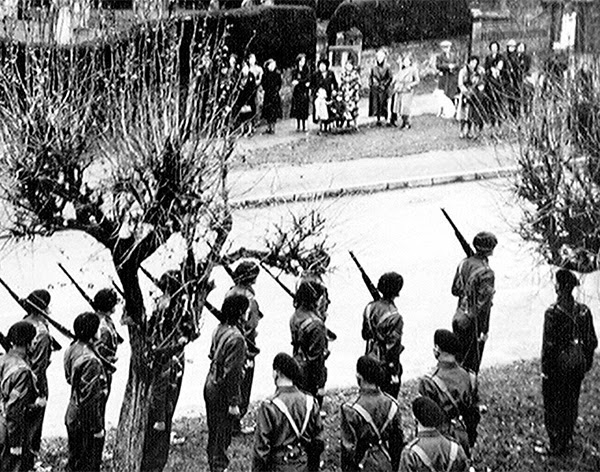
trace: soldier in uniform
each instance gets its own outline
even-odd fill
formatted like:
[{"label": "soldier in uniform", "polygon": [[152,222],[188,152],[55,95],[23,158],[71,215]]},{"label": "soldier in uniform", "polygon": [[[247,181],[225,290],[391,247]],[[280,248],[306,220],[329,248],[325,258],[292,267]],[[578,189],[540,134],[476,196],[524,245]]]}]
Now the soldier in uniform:
[{"label": "soldier in uniform", "polygon": [[[249,300],[249,309],[242,323],[242,329],[244,336],[248,342],[248,346],[256,346],[257,328],[260,320],[263,316],[255,297],[254,285],[260,272],[259,266],[253,261],[244,260],[237,265],[233,273],[233,278],[235,285],[226,293],[225,298],[234,295],[243,295]],[[259,351],[254,349],[247,349],[247,358],[245,366],[245,372],[241,387],[241,392],[240,413],[239,420],[246,414],[248,409],[253,381],[255,364],[255,358]],[[239,421],[234,426],[234,434],[239,433],[250,434],[254,431],[254,427],[248,426],[242,429]]]},{"label": "soldier in uniform", "polygon": [[184,348],[194,334],[185,304],[185,293],[182,289],[181,271],[171,270],[164,273],[156,284],[163,294],[158,298],[153,314],[148,323],[148,330],[154,352],[151,365],[152,382],[149,415],[145,435],[141,470],[148,472],[158,472],[163,470],[168,460],[173,416],[180,393],[184,370],[185,360]]},{"label": "soldier in uniform", "polygon": [[380,277],[377,288],[382,295],[381,299],[369,303],[366,307],[363,314],[362,336],[366,343],[366,354],[371,356],[380,361],[384,368],[384,377],[382,385],[382,390],[395,398],[398,396],[402,372],[402,366],[400,362],[400,355],[404,348],[402,344],[403,320],[396,307],[394,301],[398,296],[403,286],[403,279],[401,275],[395,272],[387,272]]},{"label": "soldier in uniform", "polygon": [[100,321],[95,313],[88,312],[80,315],[75,319],[73,328],[75,336],[75,340],[66,351],[64,358],[65,377],[71,386],[71,395],[65,418],[65,422],[67,429],[69,454],[68,467],[71,472],[100,471],[105,437],[104,422],[105,407],[108,395],[108,387],[105,366],[103,362],[96,352],[94,347]]},{"label": "soldier in uniform", "polygon": [[434,335],[434,355],[439,363],[433,373],[420,379],[419,386],[419,393],[423,396],[431,399],[441,407],[445,415],[445,419],[441,427],[442,431],[459,442],[468,456],[477,438],[477,428],[480,418],[476,377],[474,373],[467,371],[458,364],[456,357],[460,347],[457,337],[451,332],[440,328]]},{"label": "soldier in uniform", "polygon": [[227,450],[231,442],[233,425],[240,413],[241,393],[241,384],[244,374],[244,365],[247,359],[246,342],[239,325],[249,306],[248,299],[242,295],[233,295],[224,300],[221,311],[224,321],[214,330],[209,356],[211,362],[204,389],[204,396],[206,404],[208,432],[207,452],[210,472],[223,472],[229,464]]},{"label": "soldier in uniform", "polygon": [[27,420],[31,427],[30,431],[32,435],[30,444],[32,453],[22,458],[28,468],[33,468],[35,457],[40,452],[42,429],[48,395],[48,384],[46,372],[50,362],[51,353],[61,347],[49,333],[48,323],[41,313],[47,313],[51,298],[48,291],[42,289],[31,292],[22,303],[27,313],[24,320],[32,324],[36,329],[36,335],[32,343],[29,358],[36,381],[36,388],[40,399],[38,403],[39,407],[29,411]]},{"label": "soldier in uniform", "polygon": [[417,437],[409,443],[402,452],[400,463],[399,472],[429,472],[433,471],[460,472],[465,472],[469,470],[468,460],[462,446],[442,435],[438,428],[444,422],[444,411],[433,401],[426,397],[417,397],[412,404],[412,408],[417,424]]},{"label": "soldier in uniform", "polygon": [[541,358],[542,368],[542,387],[545,424],[550,444],[549,453],[553,455],[561,455],[567,452],[572,443],[573,430],[578,416],[578,401],[582,382],[585,374],[592,366],[594,351],[598,344],[590,309],[584,304],[575,301],[571,291],[580,284],[576,276],[570,271],[562,269],[556,272],[556,286],[557,300],[546,310],[545,317]]},{"label": "soldier in uniform", "polygon": [[113,289],[105,288],[98,291],[93,300],[93,306],[100,321],[96,343],[95,347],[98,354],[106,361],[112,364],[112,368],[106,372],[108,389],[110,395],[113,371],[116,370],[115,364],[117,360],[117,351],[118,347],[124,341],[117,331],[114,323],[112,319],[112,315],[115,311],[118,300],[117,295]]},{"label": "soldier in uniform", "polygon": [[401,452],[404,444],[404,437],[401,425],[401,416],[397,401],[389,395],[381,391],[379,387],[383,373],[380,362],[370,356],[361,356],[357,362],[357,379],[360,390],[357,398],[341,406],[341,469],[348,472],[369,471],[397,471]]},{"label": "soldier in uniform", "polygon": [[0,357],[0,472],[18,472],[29,470],[22,461],[30,447],[29,441],[31,437],[29,433],[30,425],[27,420],[28,410],[33,407],[37,397],[34,376],[28,360],[28,354],[33,340],[36,334],[35,328],[29,323],[22,321],[13,325],[8,332],[7,339],[12,346],[8,352]]},{"label": "soldier in uniform", "polygon": [[253,472],[303,472],[319,470],[320,455],[324,448],[324,443],[320,436],[323,428],[319,412],[319,407],[314,397],[299,390],[295,384],[301,375],[297,362],[290,356],[284,353],[278,353],[273,360],[273,374],[276,387],[276,394],[262,403],[258,409],[252,468]]},{"label": "soldier in uniform", "polygon": [[497,244],[497,238],[490,232],[480,232],[475,236],[473,243],[476,253],[462,260],[459,265],[452,286],[452,295],[458,297],[458,305],[452,323],[454,333],[458,336],[461,348],[458,358],[464,368],[478,373],[485,344],[488,337],[489,323],[493,297],[495,292],[494,286],[495,278],[494,271],[490,268],[488,260]]},{"label": "soldier in uniform", "polygon": [[301,379],[299,386],[304,390],[317,398],[318,404],[322,405],[325,384],[327,379],[327,371],[325,362],[329,354],[328,347],[327,329],[322,319],[319,315],[319,308],[322,304],[322,299],[327,296],[325,286],[316,282],[302,282],[297,289],[294,300],[294,304],[296,309],[290,320],[290,327],[293,350],[293,355],[301,369]]}]

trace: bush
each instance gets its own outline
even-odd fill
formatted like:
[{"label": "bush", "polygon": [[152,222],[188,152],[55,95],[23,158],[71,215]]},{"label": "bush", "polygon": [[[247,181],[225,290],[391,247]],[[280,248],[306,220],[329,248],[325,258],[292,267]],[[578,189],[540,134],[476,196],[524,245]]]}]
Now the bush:
[{"label": "bush", "polygon": [[227,10],[206,14],[209,33],[217,33],[227,28],[227,45],[231,51],[242,57],[251,52],[255,54],[259,63],[269,58],[274,58],[280,68],[290,67],[294,64],[296,56],[300,53],[305,53],[308,57],[312,57],[316,48],[316,15],[314,9],[302,6],[259,6],[261,7]]},{"label": "bush", "polygon": [[364,47],[377,47],[397,42],[453,37],[470,33],[471,24],[471,16],[466,0],[345,0],[336,10],[329,23],[327,33],[330,45],[334,43],[336,33],[356,26],[363,34]]},{"label": "bush", "polygon": [[317,17],[320,19],[327,20],[331,18],[337,8],[344,0],[317,0]]}]

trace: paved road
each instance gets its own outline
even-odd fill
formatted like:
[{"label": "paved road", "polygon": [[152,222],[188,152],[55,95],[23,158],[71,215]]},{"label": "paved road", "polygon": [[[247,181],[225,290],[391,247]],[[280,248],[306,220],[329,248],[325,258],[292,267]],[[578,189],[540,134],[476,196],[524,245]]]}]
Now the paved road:
[{"label": "paved road", "polygon": [[[360,333],[361,311],[370,298],[347,254],[347,249],[353,249],[373,278],[387,270],[399,270],[407,280],[397,305],[405,318],[405,352],[402,357],[407,378],[421,375],[433,365],[431,338],[436,327],[449,327],[455,303],[449,289],[456,265],[462,256],[461,250],[438,208],[445,207],[469,237],[482,228],[494,231],[501,241],[491,262],[497,274],[497,292],[492,315],[491,333],[483,365],[506,362],[523,357],[533,357],[539,355],[543,310],[553,299],[550,269],[536,258],[531,246],[523,244],[515,231],[519,217],[519,208],[514,204],[506,179],[389,192],[324,201],[320,205],[329,222],[331,239],[335,246],[331,257],[335,271],[328,277],[332,298],[330,326],[340,337],[331,347],[329,387],[354,385],[354,361],[363,349]],[[5,274],[23,294],[34,287],[51,285],[53,295],[52,310],[57,320],[69,325],[75,314],[88,308],[54,265],[56,260],[64,260],[61,251],[69,251],[68,267],[84,269],[73,273],[97,287],[105,284],[111,272],[109,254],[87,238],[65,232],[48,241],[43,239],[6,249],[0,264]],[[278,351],[290,351],[288,321],[292,308],[288,296],[266,276],[262,275],[257,284],[257,296],[265,315],[257,341],[262,351],[257,361],[254,400],[272,393],[271,360]],[[207,356],[214,320],[207,314],[202,336],[185,352],[188,359],[177,415],[194,415],[203,411],[202,388],[208,365]],[[266,227],[293,211],[301,210],[305,203],[239,211],[235,214],[232,240],[237,244],[251,246],[258,245]],[[63,417],[68,399],[68,390],[62,370],[62,352],[56,354],[50,369],[50,396],[45,435],[64,435]],[[116,425],[126,378],[128,353],[125,347],[121,352],[107,415],[108,424]],[[596,275],[587,277],[578,297],[590,303],[594,312],[598,311],[598,281]],[[3,308],[3,326],[15,321],[22,315],[5,293],[0,293],[0,304]],[[154,273],[172,265],[170,250],[165,250],[146,264]],[[230,283],[226,275],[219,270],[215,275],[218,287],[209,299],[218,305]],[[145,293],[151,294],[151,283],[143,281]],[[293,280],[283,277],[291,287]]]}]

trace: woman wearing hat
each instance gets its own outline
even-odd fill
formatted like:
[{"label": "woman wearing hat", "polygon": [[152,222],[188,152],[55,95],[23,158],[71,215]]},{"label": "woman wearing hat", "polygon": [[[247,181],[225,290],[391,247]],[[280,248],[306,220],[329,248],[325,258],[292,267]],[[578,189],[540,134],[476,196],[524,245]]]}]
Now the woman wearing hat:
[{"label": "woman wearing hat", "polygon": [[392,103],[392,116],[400,116],[402,121],[400,125],[401,129],[411,127],[410,118],[412,107],[412,103],[415,92],[415,87],[419,84],[420,80],[418,69],[413,63],[412,58],[412,54],[409,52],[404,55],[399,57],[398,61],[400,68],[394,77],[393,86],[394,93]]},{"label": "woman wearing hat", "polygon": [[274,134],[275,130],[275,124],[278,119],[282,118],[282,107],[280,93],[282,82],[281,75],[277,68],[276,63],[274,59],[269,59],[265,62],[264,69],[265,69],[262,81],[262,86],[264,91],[264,95],[262,112],[262,116],[267,122],[266,134]]},{"label": "woman wearing hat", "polygon": [[299,54],[296,59],[296,65],[292,72],[292,83],[293,87],[290,117],[296,119],[297,125],[297,131],[306,131],[306,120],[308,119],[309,111],[310,73],[305,54]]},{"label": "woman wearing hat", "polygon": [[458,72],[458,61],[455,54],[452,50],[452,42],[445,40],[440,43],[441,53],[436,56],[436,67],[439,75],[438,88],[442,90],[447,97],[454,101],[458,93],[458,80],[457,76]]}]

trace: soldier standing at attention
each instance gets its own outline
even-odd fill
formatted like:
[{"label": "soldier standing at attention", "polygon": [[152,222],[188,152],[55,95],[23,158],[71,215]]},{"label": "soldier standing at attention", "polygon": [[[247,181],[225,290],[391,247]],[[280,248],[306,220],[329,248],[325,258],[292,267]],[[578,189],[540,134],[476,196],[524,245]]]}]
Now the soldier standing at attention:
[{"label": "soldier standing at attention", "polygon": [[0,472],[19,472],[27,469],[22,461],[24,456],[30,455],[29,451],[31,434],[29,433],[30,425],[27,420],[27,412],[33,406],[37,396],[33,372],[29,364],[28,355],[36,331],[32,324],[22,321],[14,324],[9,330],[7,338],[12,347],[5,355],[0,356],[0,434],[0,451]]},{"label": "soldier standing at attention", "polygon": [[[235,295],[241,295],[246,297],[249,302],[249,308],[241,326],[243,334],[249,345],[256,346],[257,328],[260,320],[263,316],[255,297],[254,285],[260,272],[259,266],[254,261],[243,260],[236,267],[233,273],[233,278],[235,285],[226,293],[225,298]],[[250,426],[241,429],[240,420],[247,412],[250,399],[255,367],[255,358],[258,353],[257,349],[247,349],[247,359],[245,364],[244,377],[242,381],[241,388],[240,415],[236,424],[233,425],[234,433],[250,434],[254,432],[254,428]]]},{"label": "soldier standing at attention", "polygon": [[412,404],[412,408],[417,424],[417,436],[402,452],[400,463],[399,472],[429,472],[434,471],[457,472],[467,472],[469,467],[467,457],[461,446],[457,443],[447,438],[437,429],[444,421],[444,414],[441,408],[431,399],[424,397],[417,397]]},{"label": "soldier standing at attention", "polygon": [[475,254],[462,260],[459,265],[452,286],[452,295],[458,297],[458,305],[452,323],[453,331],[458,337],[461,347],[460,353],[457,357],[464,368],[478,373],[480,366],[484,347],[488,336],[491,306],[495,291],[494,287],[495,279],[494,271],[490,268],[488,258],[492,255],[498,239],[491,232],[480,232],[475,236],[473,243]]},{"label": "soldier standing at attention", "polygon": [[400,355],[404,348],[402,344],[403,320],[396,307],[394,301],[398,296],[403,286],[403,279],[401,275],[395,272],[387,272],[380,277],[377,287],[383,298],[370,302],[366,307],[363,314],[362,336],[366,343],[366,354],[373,357],[382,363],[384,370],[384,377],[382,383],[382,390],[396,399],[398,396],[402,372],[402,366],[400,362]]},{"label": "soldier standing at attention", "polygon": [[65,423],[67,428],[69,453],[68,467],[71,472],[100,471],[105,438],[104,421],[105,408],[108,395],[108,389],[105,368],[103,362],[96,352],[94,346],[100,321],[95,313],[88,312],[80,315],[75,319],[73,328],[75,336],[75,340],[66,351],[64,359],[65,374],[67,381],[71,386],[71,395],[65,418]]},{"label": "soldier standing at attention", "polygon": [[345,403],[341,407],[341,469],[348,472],[369,471],[397,471],[404,438],[401,426],[401,416],[396,399],[381,391],[379,387],[383,373],[379,361],[370,356],[364,355],[357,360],[357,379],[360,390],[358,396],[355,400]]},{"label": "soldier standing at attention", "polygon": [[32,324],[36,330],[36,335],[32,343],[29,358],[36,381],[36,388],[39,396],[38,407],[29,411],[27,420],[31,427],[31,441],[30,445],[32,453],[23,457],[23,464],[29,469],[33,468],[35,457],[40,452],[42,429],[48,395],[48,384],[46,372],[50,362],[51,353],[59,346],[49,332],[48,323],[41,313],[49,313],[49,305],[52,297],[48,291],[42,289],[31,292],[21,303],[27,313],[23,320]]},{"label": "soldier standing at attention", "polygon": [[470,449],[474,446],[477,436],[477,428],[480,418],[478,402],[477,383],[475,374],[468,372],[457,363],[456,356],[460,347],[457,337],[451,332],[440,328],[434,335],[434,354],[439,363],[433,373],[420,379],[419,386],[419,393],[423,396],[429,398],[441,407],[444,413],[444,420],[440,427],[441,431],[450,437],[454,438],[462,447],[467,455],[470,456]]},{"label": "soldier standing at attention", "polygon": [[290,320],[290,327],[293,350],[293,356],[300,366],[301,374],[300,388],[314,396],[321,406],[324,396],[324,388],[327,378],[327,371],[325,362],[329,354],[327,332],[324,322],[320,316],[319,309],[322,303],[323,297],[327,296],[325,286],[316,282],[302,282],[297,289],[294,300],[294,304],[296,309]]},{"label": "soldier standing at attention", "polygon": [[278,353],[273,360],[273,375],[276,387],[276,394],[260,404],[257,416],[257,426],[255,438],[252,468],[252,472],[292,472],[311,472],[319,469],[320,455],[324,448],[324,444],[320,436],[323,428],[317,403],[314,397],[299,390],[295,384],[300,377],[300,369],[296,361],[290,356],[284,353]]},{"label": "soldier standing at attention", "polygon": [[557,300],[545,312],[541,359],[542,369],[542,387],[545,425],[550,441],[549,454],[554,455],[564,455],[572,445],[572,437],[578,414],[578,403],[581,386],[585,373],[590,370],[593,360],[593,354],[598,344],[590,310],[586,305],[576,302],[571,291],[580,284],[576,276],[568,270],[562,269],[556,272],[556,286]]},{"label": "soldier standing at attention", "polygon": [[247,359],[246,342],[239,325],[249,306],[248,299],[242,295],[234,295],[224,299],[221,311],[224,321],[218,325],[213,334],[209,357],[211,362],[204,389],[204,397],[206,404],[208,434],[207,453],[210,472],[222,472],[226,470],[229,463],[226,451],[231,443],[233,425],[240,413],[241,393],[241,385],[244,374],[244,365]]},{"label": "soldier standing at attention", "polygon": [[112,365],[111,369],[106,371],[108,390],[110,395],[113,371],[116,370],[115,364],[117,360],[117,351],[118,347],[124,341],[117,331],[114,323],[112,319],[112,315],[115,311],[118,300],[117,295],[113,289],[105,288],[98,291],[94,298],[93,303],[96,314],[100,321],[96,343],[96,352],[105,360]]}]

